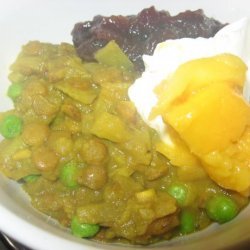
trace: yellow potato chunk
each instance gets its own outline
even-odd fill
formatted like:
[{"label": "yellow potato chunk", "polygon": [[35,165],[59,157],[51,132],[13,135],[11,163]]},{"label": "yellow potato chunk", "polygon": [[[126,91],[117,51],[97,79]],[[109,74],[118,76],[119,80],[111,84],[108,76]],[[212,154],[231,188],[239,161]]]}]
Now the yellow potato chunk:
[{"label": "yellow potato chunk", "polygon": [[170,128],[168,128],[168,132],[163,141],[160,141],[156,143],[156,150],[160,153],[167,157],[173,165],[183,167],[181,166],[195,167],[200,165],[200,163],[197,157],[191,153],[188,147],[175,131]]},{"label": "yellow potato chunk", "polygon": [[101,138],[107,139],[114,142],[125,142],[129,140],[130,138],[130,134],[124,122],[117,116],[107,112],[103,112],[98,116],[97,117],[91,129],[91,133]]},{"label": "yellow potato chunk", "polygon": [[168,129],[168,134],[166,134],[163,140],[156,143],[156,151],[162,154],[170,160],[171,164],[177,167],[177,174],[180,180],[187,181],[192,181],[196,180],[201,179],[207,176],[206,172],[203,168],[199,158],[195,155],[191,153],[189,149],[185,143],[173,129],[169,127]]},{"label": "yellow potato chunk", "polygon": [[173,128],[176,134],[170,134],[172,144],[165,141],[157,146],[157,150],[167,156],[173,164],[182,167],[190,166],[195,167],[196,162],[191,160],[197,158],[197,163],[200,161],[208,175],[219,185],[225,188],[245,193],[250,189],[250,165],[249,161],[250,149],[250,106],[244,99],[242,95],[243,86],[245,81],[246,67],[239,57],[227,54],[223,54],[214,57],[195,60],[186,63],[180,66],[171,78],[162,83],[157,90],[159,94],[159,102],[157,106],[153,111],[153,115],[161,115],[167,126]]},{"label": "yellow potato chunk", "polygon": [[241,138],[236,142],[238,143],[233,143],[224,150],[219,152],[219,151],[212,152],[202,157],[205,169],[210,176],[216,183],[225,188],[231,189],[235,190],[239,192],[245,192],[249,189],[250,183],[250,163],[249,159],[250,151],[250,128],[248,127]]},{"label": "yellow potato chunk", "polygon": [[231,142],[235,142],[242,134],[247,124],[249,123],[250,111],[249,107],[243,99],[243,98],[238,95],[228,86],[222,83],[218,83],[209,86],[199,92],[188,100],[178,105],[173,105],[164,115],[164,120],[174,128],[178,132],[180,136],[187,144],[192,152],[198,155],[202,155],[215,150],[221,150],[227,147]]},{"label": "yellow potato chunk", "polygon": [[220,54],[213,57],[196,59],[182,64],[170,78],[163,81],[161,85],[160,84],[156,90],[157,94],[158,92],[159,100],[158,105],[154,109],[152,113],[152,117],[157,115],[163,112],[172,102],[178,98],[187,98],[201,89],[209,85],[216,83],[221,82],[232,87],[236,87],[242,89],[245,82],[247,68],[243,61],[238,57],[231,54]]}]

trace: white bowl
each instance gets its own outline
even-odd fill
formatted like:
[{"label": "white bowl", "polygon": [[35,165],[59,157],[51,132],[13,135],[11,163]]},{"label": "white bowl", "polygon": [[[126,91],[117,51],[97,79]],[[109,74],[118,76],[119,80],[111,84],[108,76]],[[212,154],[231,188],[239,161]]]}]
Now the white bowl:
[{"label": "white bowl", "polygon": [[[247,0],[187,0],[183,1],[163,0],[128,0],[124,1],[112,0],[107,0],[103,1],[99,0],[42,0],[38,1],[26,0],[0,0],[0,35],[1,39],[0,48],[0,110],[2,111],[11,107],[11,102],[6,96],[6,91],[9,83],[7,79],[9,66],[15,59],[22,46],[30,40],[37,40],[54,43],[67,42],[71,42],[71,37],[70,33],[75,23],[79,21],[89,20],[96,14],[108,15],[115,14],[135,14],[144,8],[154,5],[158,9],[164,9],[168,10],[173,14],[189,9],[193,10],[201,8],[205,11],[206,15],[214,17],[223,22],[230,22],[238,19],[244,16],[250,16],[250,2]],[[8,180],[4,177],[0,175],[0,230],[29,247],[38,250],[61,250],[114,249],[118,250],[128,248],[128,246],[111,244],[103,244],[87,240],[75,238],[49,218],[39,213],[32,208],[28,198],[16,183]],[[180,238],[150,246],[144,248],[157,250],[162,249],[204,249],[240,249],[250,238],[249,232],[250,228],[248,221],[250,218],[250,207],[248,207],[234,220],[221,226],[215,224],[204,230],[187,237]],[[142,247],[136,246],[130,246],[134,249],[139,249]]]}]

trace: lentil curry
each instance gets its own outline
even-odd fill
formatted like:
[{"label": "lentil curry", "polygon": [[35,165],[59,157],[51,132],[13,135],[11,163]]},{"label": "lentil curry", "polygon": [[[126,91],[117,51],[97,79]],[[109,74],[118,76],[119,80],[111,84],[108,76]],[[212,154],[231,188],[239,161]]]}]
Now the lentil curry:
[{"label": "lentil curry", "polygon": [[72,45],[64,43],[57,45],[32,41],[24,46],[16,61],[11,67],[9,78],[11,82],[8,93],[14,104],[14,109],[0,114],[0,132],[5,138],[0,144],[0,171],[9,178],[19,182],[30,197],[32,205],[38,210],[55,219],[62,225],[71,229],[72,234],[78,237],[92,238],[108,242],[119,241],[137,244],[147,244],[191,233],[203,229],[213,222],[223,223],[233,219],[248,202],[248,197],[233,191],[225,190],[212,181],[201,167],[195,168],[183,166],[176,167],[162,154],[155,149],[159,140],[158,135],[142,121],[127,94],[128,88],[140,74],[129,59],[113,40],[94,54],[95,62],[81,61]]}]

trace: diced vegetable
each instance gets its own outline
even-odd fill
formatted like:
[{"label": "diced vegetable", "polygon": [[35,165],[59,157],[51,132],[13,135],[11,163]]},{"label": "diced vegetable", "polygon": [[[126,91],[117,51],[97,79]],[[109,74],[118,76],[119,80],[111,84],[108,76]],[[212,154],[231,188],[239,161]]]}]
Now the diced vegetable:
[{"label": "diced vegetable", "polygon": [[96,235],[100,229],[100,226],[95,224],[80,223],[76,216],[72,220],[71,224],[71,228],[72,234],[78,237],[85,238],[90,238]]},{"label": "diced vegetable", "polygon": [[84,104],[90,104],[94,101],[98,94],[98,93],[97,89],[92,88],[86,89],[85,90],[71,86],[70,84],[62,82],[58,82],[60,83],[55,84],[56,89],[57,88],[75,100],[80,102]]},{"label": "diced vegetable", "polygon": [[139,192],[135,194],[138,201],[141,202],[147,202],[154,201],[157,197],[156,198],[156,193],[154,189],[148,189],[146,190],[145,190],[141,192]]},{"label": "diced vegetable", "polygon": [[246,126],[249,122],[250,110],[243,99],[237,94],[232,91],[228,85],[218,83],[218,84],[208,86],[189,98],[187,101],[173,107],[167,112],[165,113],[164,118],[179,134],[186,143],[192,152],[199,156],[216,150],[221,150],[227,147],[230,142],[237,140],[244,131]]},{"label": "diced vegetable", "polygon": [[180,230],[182,234],[187,234],[191,233],[195,231],[196,223],[195,215],[194,212],[191,211],[186,209],[181,212],[180,221]]},{"label": "diced vegetable", "polygon": [[19,96],[21,95],[23,88],[24,87],[20,84],[18,83],[14,83],[10,85],[8,89],[7,95],[13,100],[14,100]]},{"label": "diced vegetable", "polygon": [[32,146],[36,146],[40,145],[45,141],[47,140],[49,133],[49,128],[46,124],[39,122],[34,122],[26,124],[25,124],[22,135],[22,138],[26,144]]},{"label": "diced vegetable", "polygon": [[186,186],[182,184],[173,184],[169,186],[167,190],[168,194],[169,194],[176,199],[178,204],[180,205],[184,205],[186,203],[188,194],[188,190]]},{"label": "diced vegetable", "polygon": [[78,183],[77,182],[77,175],[78,169],[77,165],[73,162],[70,162],[66,164],[61,168],[59,179],[60,177],[61,182],[66,186],[72,188],[77,187]]},{"label": "diced vegetable", "polygon": [[18,161],[24,159],[30,158],[31,154],[31,151],[30,150],[26,148],[27,149],[21,149],[14,153],[12,157],[12,158],[14,161]]},{"label": "diced vegetable", "polygon": [[105,64],[111,66],[122,67],[128,70],[132,70],[133,68],[133,64],[120,48],[116,43],[115,41],[110,41],[105,47],[97,51],[95,55],[95,59],[100,63]]},{"label": "diced vegetable", "polygon": [[157,142],[156,146],[156,150],[167,157],[171,162],[173,165],[180,166],[186,166],[195,167],[200,166],[200,162],[196,156],[192,154],[186,145],[181,139],[177,133],[170,128],[168,128],[168,133],[166,134],[164,142],[162,141]]},{"label": "diced vegetable", "polygon": [[23,178],[23,180],[27,183],[29,183],[37,180],[40,176],[41,175],[29,175]]},{"label": "diced vegetable", "polygon": [[[181,97],[184,100],[190,100],[188,99],[199,92],[199,91],[212,85],[224,84],[230,88],[243,88],[245,81],[245,75],[247,68],[243,61],[238,57],[231,54],[220,54],[213,57],[195,59],[182,64],[168,81],[164,81],[157,89],[159,96],[159,102],[155,110],[161,112],[165,109],[170,107],[174,101]],[[203,105],[200,106],[203,108]]]},{"label": "diced vegetable", "polygon": [[135,130],[131,131],[131,136],[128,142],[126,142],[122,148],[124,149],[125,153],[126,153],[130,154],[133,158],[133,160],[136,164],[140,164],[149,165],[152,159],[152,147],[150,135],[149,131],[145,129],[140,129],[142,130]]},{"label": "diced vegetable", "polygon": [[238,207],[235,201],[229,197],[224,195],[218,195],[220,194],[216,195],[215,195],[208,200],[206,204],[206,211],[209,217],[213,220],[219,223],[224,223],[229,221],[233,219],[238,213]]},{"label": "diced vegetable", "polygon": [[33,109],[38,116],[53,116],[58,110],[58,106],[57,106],[52,103],[45,97],[41,95],[35,95],[33,101],[32,105]]},{"label": "diced vegetable", "polygon": [[25,148],[25,144],[21,138],[20,136],[19,136],[9,140],[3,140],[1,144],[0,145],[0,160],[1,162],[5,162],[7,158],[8,158],[11,156],[13,157],[15,154],[21,150],[24,150]]},{"label": "diced vegetable", "polygon": [[8,139],[13,138],[21,134],[23,126],[23,123],[21,118],[15,115],[8,115],[4,117],[0,124],[0,132],[4,137]]},{"label": "diced vegetable", "polygon": [[124,142],[130,139],[130,134],[124,123],[119,117],[114,115],[107,112],[104,112],[97,116],[92,128],[91,131],[93,134],[101,138],[107,139],[114,142]]}]

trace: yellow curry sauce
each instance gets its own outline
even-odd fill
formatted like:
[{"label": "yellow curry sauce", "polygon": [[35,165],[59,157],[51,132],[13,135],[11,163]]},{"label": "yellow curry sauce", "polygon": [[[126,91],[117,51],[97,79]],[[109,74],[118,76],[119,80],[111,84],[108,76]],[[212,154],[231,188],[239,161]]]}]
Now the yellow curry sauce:
[{"label": "yellow curry sauce", "polygon": [[[158,135],[144,123],[137,113],[133,103],[128,99],[127,90],[139,74],[134,70],[133,65],[114,42],[110,42],[107,46],[98,51],[95,55],[97,62],[93,63],[82,62],[78,57],[73,46],[68,44],[53,45],[34,41],[24,46],[16,61],[11,67],[10,81],[19,87],[19,94],[11,95],[15,109],[2,113],[0,122],[10,115],[17,117],[21,120],[21,131],[14,136],[4,139],[0,145],[0,170],[6,176],[21,183],[25,191],[29,194],[33,207],[59,221],[63,226],[72,228],[72,223],[77,217],[78,223],[98,225],[98,230],[90,237],[103,241],[120,240],[140,244],[146,244],[201,230],[214,221],[222,223],[227,220],[217,220],[210,216],[207,201],[215,195],[228,197],[235,205],[235,215],[248,203],[248,198],[236,192],[225,190],[212,181],[201,167],[176,166],[155,148],[160,145]],[[178,162],[178,151],[175,160]]]}]

